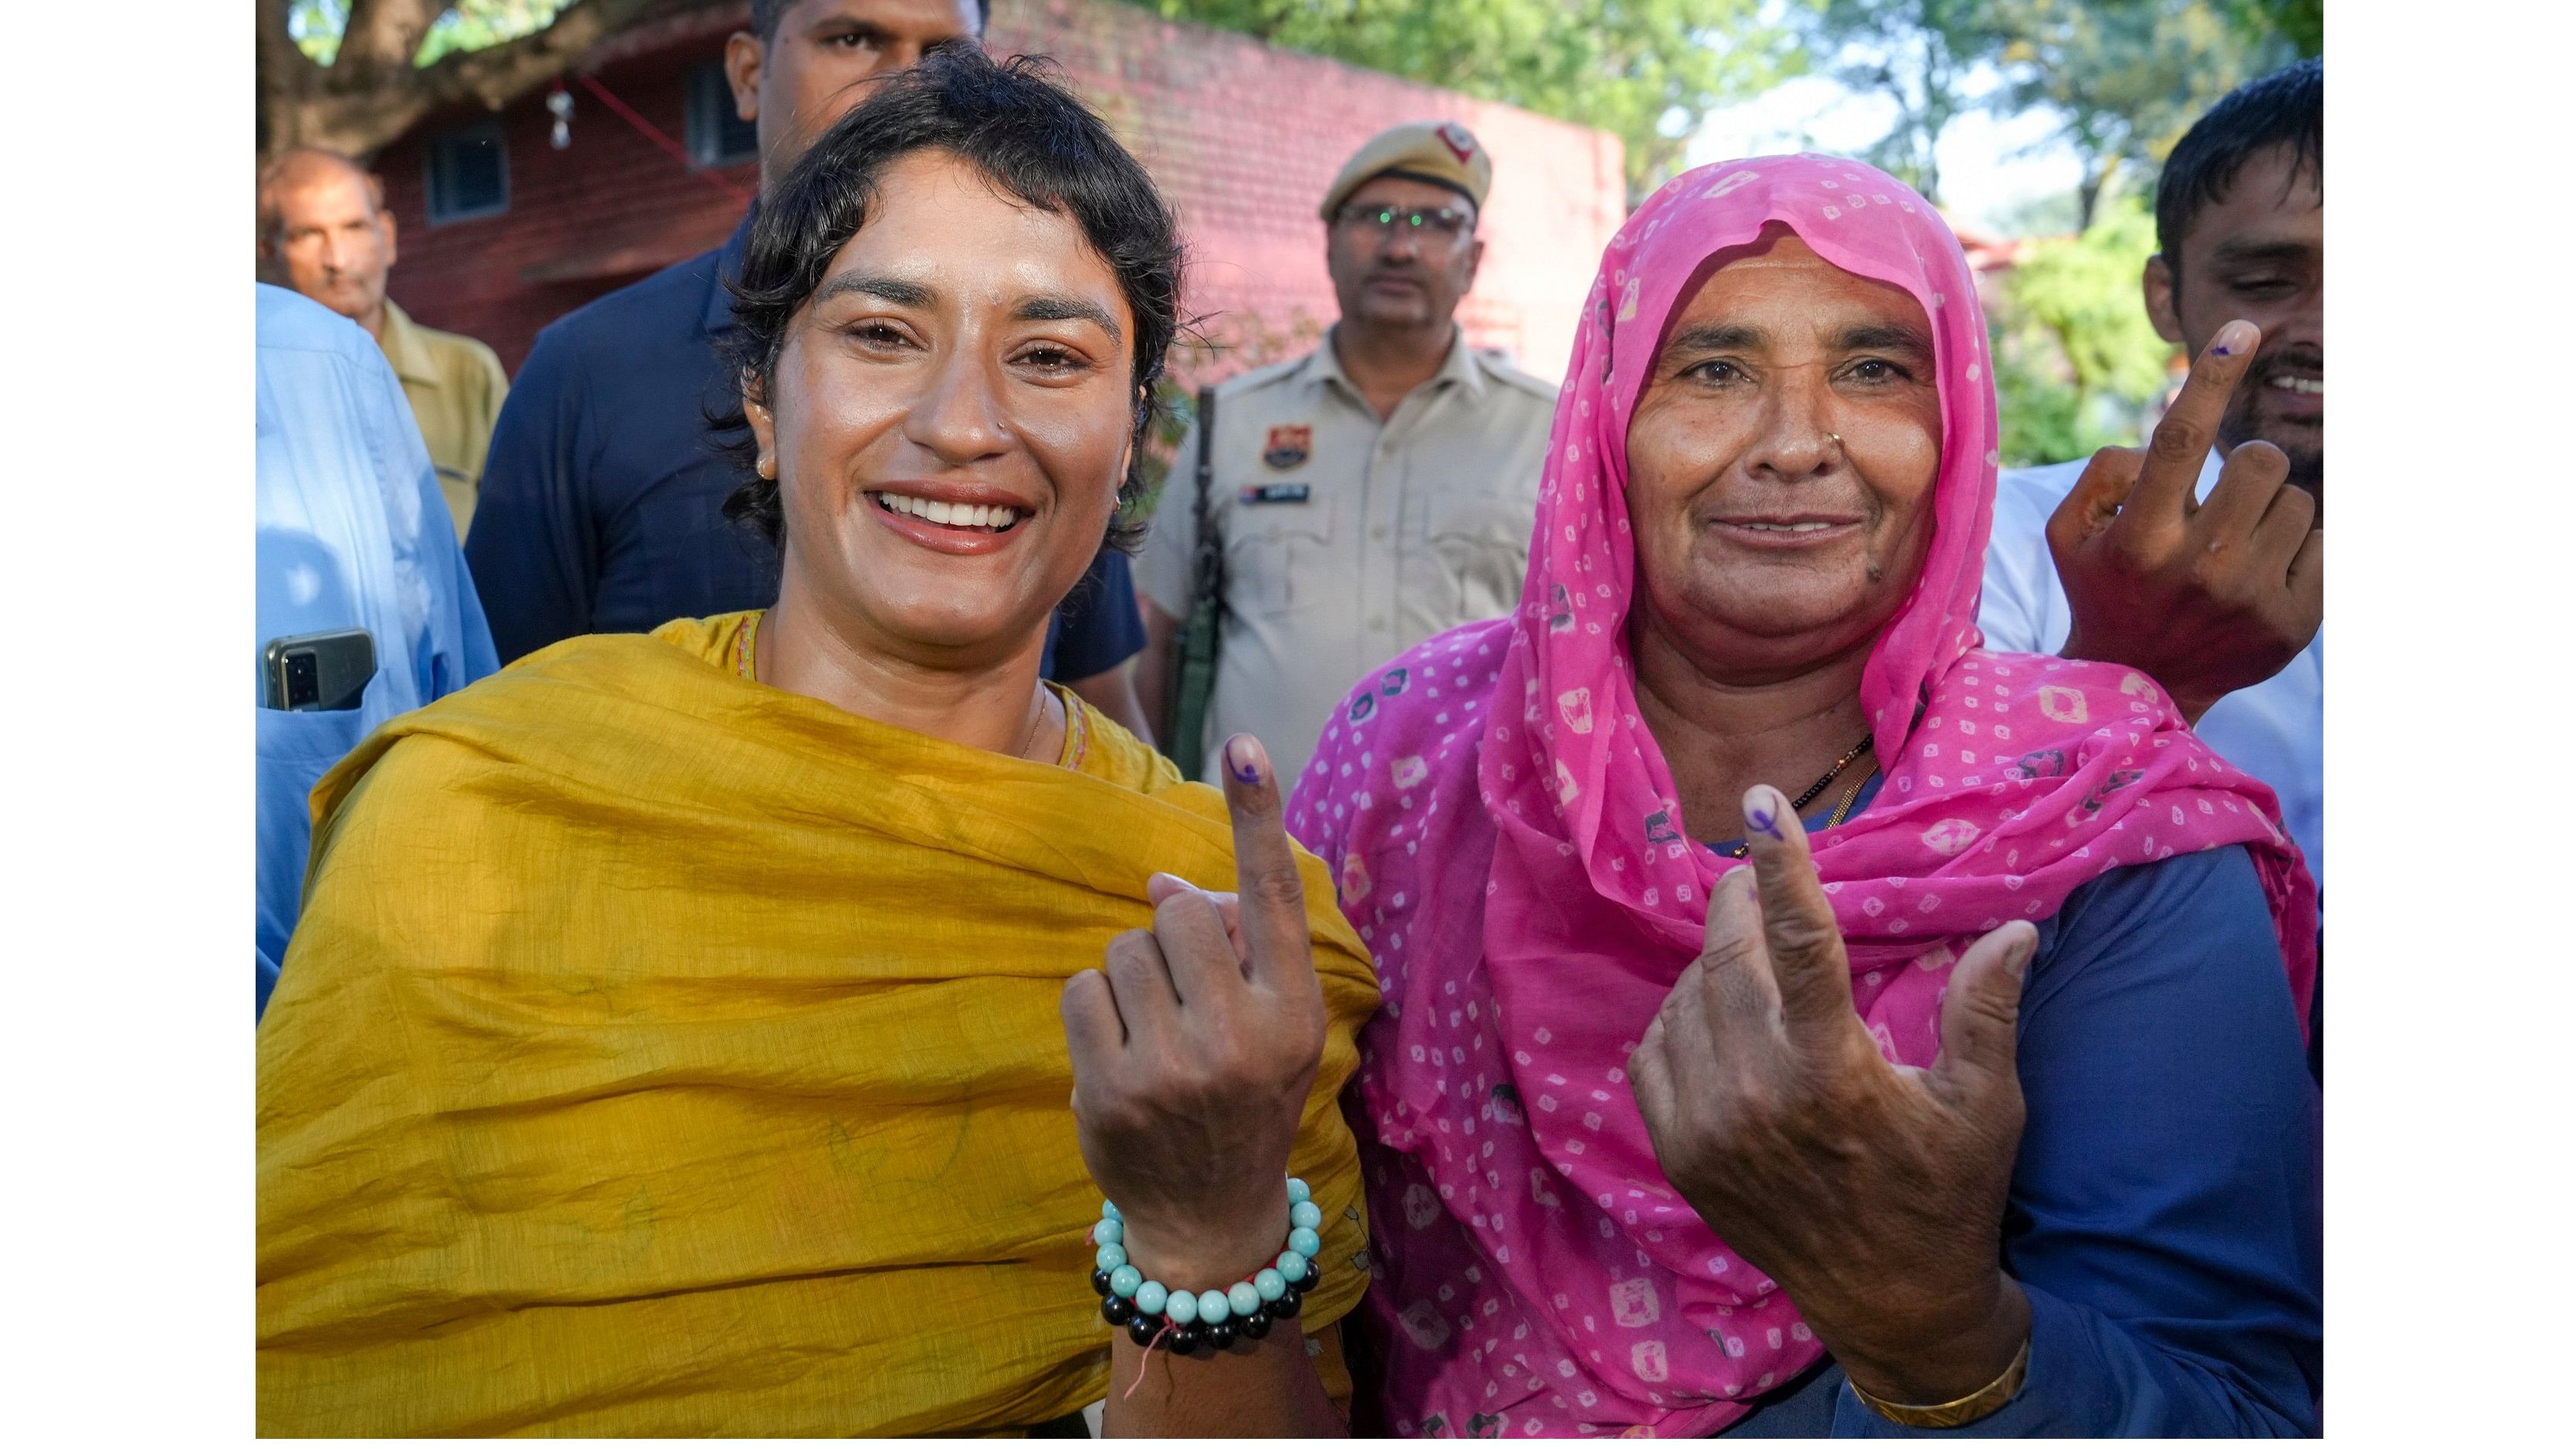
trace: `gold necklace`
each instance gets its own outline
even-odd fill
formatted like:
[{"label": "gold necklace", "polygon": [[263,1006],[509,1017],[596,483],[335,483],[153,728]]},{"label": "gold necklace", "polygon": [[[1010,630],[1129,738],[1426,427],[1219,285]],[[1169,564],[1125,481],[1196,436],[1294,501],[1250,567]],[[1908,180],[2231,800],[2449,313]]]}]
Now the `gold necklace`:
[{"label": "gold necklace", "polygon": [[1047,706],[1051,693],[1042,680],[1039,685],[1038,705],[1028,731],[1016,753],[1022,759],[1032,758],[1030,753],[1050,712]]},{"label": "gold necklace", "polygon": [[1878,776],[1879,771],[1874,768],[1856,781],[1844,795],[1829,818],[1824,828],[1829,830],[1844,823],[1858,796],[1871,780]]},{"label": "gold necklace", "polygon": [[[1822,776],[1790,803],[1792,814],[1802,810],[1817,797],[1853,762],[1874,746],[1874,735],[1865,735],[1862,740],[1848,751]],[[1844,797],[1825,828],[1829,829],[1841,823],[1861,788],[1877,772],[1873,769],[1870,775],[1863,776]],[[1733,858],[1742,859],[1749,855],[1750,844],[1749,837],[1729,853]]]}]

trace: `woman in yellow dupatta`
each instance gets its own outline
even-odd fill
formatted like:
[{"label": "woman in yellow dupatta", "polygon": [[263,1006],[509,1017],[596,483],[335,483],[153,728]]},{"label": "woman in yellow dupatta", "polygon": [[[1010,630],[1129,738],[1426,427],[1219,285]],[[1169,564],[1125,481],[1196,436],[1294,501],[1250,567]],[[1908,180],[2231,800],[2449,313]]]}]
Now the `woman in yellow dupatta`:
[{"label": "woman in yellow dupatta", "polygon": [[[384,729],[322,782],[305,913],[259,1039],[258,1409],[263,1434],[838,1435],[1008,1431],[1052,1422],[1104,1396],[1110,1353],[1086,1232],[1101,1209],[1077,1146],[1058,996],[1119,934],[1155,923],[1150,873],[1225,883],[1236,829],[1278,830],[1276,783],[1200,787],[1036,670],[1047,616],[1110,534],[1173,322],[1179,253],[1168,212],[1101,124],[1043,76],[967,49],[892,80],[827,134],[763,208],[738,292],[756,471],[740,510],[784,535],[785,568],[775,609],[567,642]],[[1299,1326],[1324,1350],[1366,1281],[1355,1148],[1334,1103],[1376,988],[1318,862],[1299,852],[1315,981],[1282,1014],[1319,1022],[1327,1050],[1298,1116],[1291,1164],[1324,1209],[1322,1269]]]}]

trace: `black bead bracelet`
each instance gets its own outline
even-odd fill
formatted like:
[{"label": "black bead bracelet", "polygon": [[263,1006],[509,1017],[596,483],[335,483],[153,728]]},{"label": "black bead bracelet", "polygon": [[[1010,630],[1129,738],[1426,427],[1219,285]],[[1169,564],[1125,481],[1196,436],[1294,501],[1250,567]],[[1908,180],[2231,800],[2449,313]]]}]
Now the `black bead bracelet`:
[{"label": "black bead bracelet", "polygon": [[1152,1346],[1159,1336],[1164,1349],[1187,1356],[1202,1348],[1221,1351],[1231,1347],[1239,1337],[1258,1341],[1266,1337],[1275,1324],[1300,1316],[1303,1296],[1321,1284],[1320,1267],[1309,1259],[1303,1275],[1290,1283],[1278,1299],[1266,1302],[1250,1315],[1233,1317],[1214,1323],[1173,1324],[1166,1313],[1143,1313],[1132,1298],[1108,1291],[1107,1273],[1095,1271],[1095,1287],[1102,1291],[1101,1317],[1113,1327],[1125,1326],[1132,1341],[1140,1346]]},{"label": "black bead bracelet", "polygon": [[1194,1293],[1149,1280],[1126,1258],[1124,1217],[1107,1201],[1089,1239],[1096,1250],[1091,1286],[1101,1299],[1100,1315],[1112,1327],[1125,1327],[1136,1344],[1150,1347],[1158,1342],[1184,1355],[1202,1348],[1229,1349],[1238,1338],[1264,1339],[1274,1323],[1299,1315],[1304,1295],[1320,1284],[1321,1212],[1303,1181],[1292,1176],[1284,1182],[1291,1210],[1286,1244],[1267,1266],[1226,1288]]}]

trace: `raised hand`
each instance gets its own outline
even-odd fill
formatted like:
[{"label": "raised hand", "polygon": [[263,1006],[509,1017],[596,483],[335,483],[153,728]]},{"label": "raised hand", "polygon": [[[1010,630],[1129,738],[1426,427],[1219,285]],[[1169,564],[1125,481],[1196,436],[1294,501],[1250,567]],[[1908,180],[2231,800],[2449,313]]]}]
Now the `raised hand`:
[{"label": "raised hand", "polygon": [[1678,981],[1628,1062],[1632,1089],[1666,1178],[1734,1251],[1778,1283],[1859,1387],[1896,1403],[1942,1403],[1977,1391],[2006,1370],[2027,1335],[2028,1302],[1999,1266],[2000,1224],[2025,1110],[2015,1070],[2017,1001],[2037,935],[2029,923],[2011,922],[1976,941],[1953,970],[1943,1008],[1940,1057],[1928,1070],[1888,1064],[1855,1012],[1843,940],[1813,866],[1804,829],[1781,791],[1758,785],[1744,797],[1752,869],[1734,872],[1714,891],[1702,951]]},{"label": "raised hand", "polygon": [[2252,322],[2227,323],[2196,362],[2179,398],[2161,420],[2146,449],[2100,450],[2048,522],[2047,537],[2074,621],[2065,656],[2131,665],[2156,678],[2192,722],[2224,695],[2279,673],[2314,638],[2321,624],[2323,535],[2313,494],[2287,482],[2288,459],[2272,444],[2252,440],[2233,448],[2207,501],[2196,499],[2196,484],[2230,397],[2243,378],[2262,336]]},{"label": "raised hand", "polygon": [[1276,775],[1257,740],[1238,734],[1224,747],[1226,795],[1234,831],[1238,892],[1220,897],[1164,875],[1149,883],[1155,926],[1122,934],[1108,945],[1104,970],[1083,971],[1068,981],[1060,1003],[1075,1075],[1073,1107],[1086,1166],[1123,1215],[1130,1263],[1166,1285],[1222,1286],[1253,1271],[1279,1252],[1289,1216],[1284,1183],[1299,1120],[1321,1060],[1327,1018],[1312,958],[1301,880],[1284,826]]}]

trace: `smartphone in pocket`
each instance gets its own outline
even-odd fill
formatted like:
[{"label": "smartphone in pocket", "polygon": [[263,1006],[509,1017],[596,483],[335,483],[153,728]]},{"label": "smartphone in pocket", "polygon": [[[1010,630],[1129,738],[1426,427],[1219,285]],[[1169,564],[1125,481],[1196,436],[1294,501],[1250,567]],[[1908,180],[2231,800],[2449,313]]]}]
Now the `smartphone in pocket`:
[{"label": "smartphone in pocket", "polygon": [[264,701],[267,708],[294,711],[356,710],[377,665],[371,634],[360,628],[271,639],[263,648]]}]

